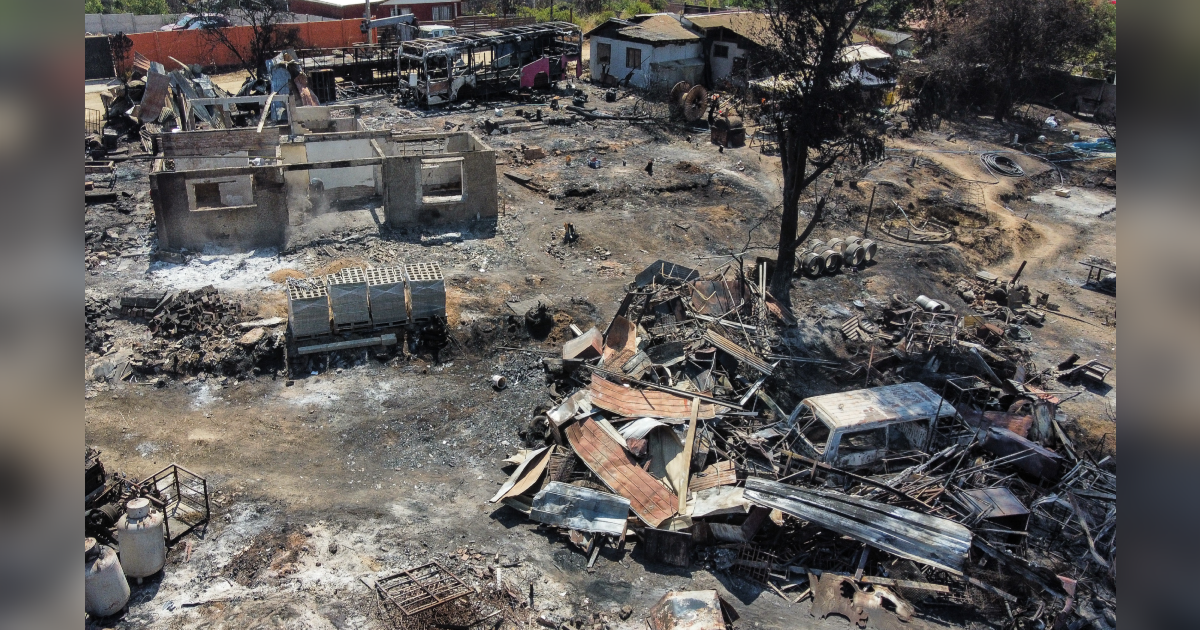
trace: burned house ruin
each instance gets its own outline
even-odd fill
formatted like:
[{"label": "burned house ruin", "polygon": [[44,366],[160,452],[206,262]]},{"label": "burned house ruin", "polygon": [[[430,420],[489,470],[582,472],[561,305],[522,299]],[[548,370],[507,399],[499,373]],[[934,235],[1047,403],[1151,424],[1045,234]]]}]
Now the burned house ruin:
[{"label": "burned house ruin", "polygon": [[290,126],[192,131],[162,135],[162,157],[154,162],[150,182],[160,249],[241,251],[286,245],[290,226],[302,226],[317,216],[345,210],[383,208],[382,221],[394,228],[451,224],[495,219],[497,213],[495,155],[493,149],[470,132],[409,134],[363,130],[355,117],[338,118],[336,114],[347,107],[293,107]]}]

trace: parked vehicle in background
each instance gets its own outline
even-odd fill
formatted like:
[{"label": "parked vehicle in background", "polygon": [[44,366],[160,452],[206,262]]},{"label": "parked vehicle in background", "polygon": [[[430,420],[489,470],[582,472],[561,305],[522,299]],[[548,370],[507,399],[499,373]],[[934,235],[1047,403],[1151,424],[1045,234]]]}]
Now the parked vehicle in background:
[{"label": "parked vehicle in background", "polygon": [[425,25],[419,26],[418,38],[424,39],[431,38],[437,38],[457,35],[456,29],[452,26],[438,25]]},{"label": "parked vehicle in background", "polygon": [[218,14],[184,14],[174,23],[161,27],[160,31],[197,30],[212,27],[226,27],[231,26],[230,20],[225,16]]}]

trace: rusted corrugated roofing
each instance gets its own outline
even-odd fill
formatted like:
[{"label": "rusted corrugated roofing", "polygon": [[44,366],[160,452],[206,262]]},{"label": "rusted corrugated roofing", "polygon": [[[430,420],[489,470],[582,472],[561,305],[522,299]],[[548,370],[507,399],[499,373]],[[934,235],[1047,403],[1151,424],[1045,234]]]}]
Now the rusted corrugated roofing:
[{"label": "rusted corrugated roofing", "polygon": [[700,29],[724,28],[760,45],[766,45],[771,38],[770,23],[768,16],[764,14],[750,11],[731,12],[687,15],[685,19]]},{"label": "rusted corrugated roofing", "polygon": [[[691,398],[653,390],[636,389],[620,385],[593,374],[590,390],[591,403],[595,406],[628,417],[644,417],[686,419],[691,418]],[[715,405],[708,403],[701,403],[698,417],[702,419],[710,419],[716,416]]]},{"label": "rusted corrugated roofing", "polygon": [[841,493],[810,490],[753,477],[746,480],[744,497],[755,504],[775,509],[896,555],[961,575],[972,543],[972,533],[968,528],[957,522]]},{"label": "rusted corrugated roofing", "polygon": [[705,339],[721,350],[729,354],[746,365],[766,375],[772,374],[773,366],[756,355],[730,340],[708,328],[705,333]]},{"label": "rusted corrugated roofing", "polygon": [[590,418],[586,418],[567,427],[566,432],[569,442],[582,462],[613,492],[630,500],[630,506],[634,513],[651,527],[655,527],[675,514],[678,503],[678,497],[647,472],[641,469],[627,451]]}]

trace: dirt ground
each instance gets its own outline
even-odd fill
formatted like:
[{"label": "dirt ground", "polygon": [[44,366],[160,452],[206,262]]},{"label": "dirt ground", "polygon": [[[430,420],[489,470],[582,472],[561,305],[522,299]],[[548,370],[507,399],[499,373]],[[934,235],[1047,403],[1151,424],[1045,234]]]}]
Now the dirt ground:
[{"label": "dirt ground", "polygon": [[[106,299],[135,289],[192,289],[211,284],[246,306],[247,315],[285,315],[280,269],[311,275],[347,259],[379,264],[436,259],[448,279],[449,324],[456,342],[437,364],[428,357],[356,360],[295,377],[266,373],[241,381],[225,376],[111,384],[90,378],[101,353],[85,352],[85,435],[110,469],[143,477],[174,461],[206,477],[214,499],[211,526],[171,548],[165,573],[136,587],[128,611],[118,619],[91,621],[93,628],[390,628],[364,581],[437,559],[481,592],[497,570],[523,594],[533,589],[533,613],[560,619],[594,614],[611,628],[643,627],[646,610],[668,590],[716,588],[737,608],[742,628],[850,627],[843,618],[811,618],[807,601],[796,605],[707,563],[684,570],[643,561],[636,542],[603,552],[593,568],[566,540],[540,530],[516,511],[486,502],[506,478],[500,463],[520,447],[518,435],[537,405],[548,402],[539,357],[558,351],[570,321],[584,329],[610,320],[627,283],[648,264],[661,258],[709,272],[728,261],[728,254],[768,255],[778,223],[780,160],[749,147],[719,151],[704,131],[599,121],[486,138],[497,149],[502,215],[495,223],[400,234],[379,228],[367,209],[342,211],[326,234],[296,233],[284,251],[199,255],[182,265],[151,261],[154,244],[146,160],[119,163],[116,188],[129,194],[116,204],[86,207],[85,230],[124,238],[125,253],[85,272],[87,295]],[[953,283],[982,269],[1009,277],[1027,260],[1022,279],[1060,306],[1024,345],[1037,365],[1049,369],[1071,352],[1116,366],[1116,298],[1081,287],[1087,272],[1077,261],[1091,255],[1116,263],[1116,192],[1099,184],[1115,174],[1115,163],[1077,162],[1059,167],[1072,197],[1055,197],[1060,171],[1032,157],[1016,156],[1028,177],[996,178],[979,163],[978,150],[1005,150],[1013,128],[982,119],[891,140],[888,160],[836,173],[858,185],[833,186],[833,173],[813,186],[831,199],[831,211],[813,235],[823,240],[861,233],[874,187],[874,215],[982,180],[987,225],[958,229],[953,243],[928,246],[899,242],[879,232],[875,218],[868,230],[881,245],[875,263],[860,271],[795,281],[791,298],[799,326],[787,334],[817,355],[846,356],[838,328],[856,300],[882,305],[892,294],[933,296],[964,312]],[[1062,403],[1068,429],[1079,444],[1114,454],[1117,369],[1102,389],[1090,389]],[[365,105],[364,123],[371,128],[472,127],[498,105],[430,114],[410,112],[378,99]],[[544,343],[510,331],[506,301],[546,294],[560,315],[556,330]],[[996,627],[1000,620],[925,611],[914,627]],[[135,344],[149,334],[132,324],[119,324],[113,345]],[[504,176],[507,171],[529,175],[550,194],[537,193]],[[832,392],[833,383],[815,378],[795,385],[806,393]],[[520,158],[522,145],[543,147],[549,156],[531,163]],[[560,242],[567,221],[583,236],[572,246]],[[499,393],[488,385],[491,374],[505,374],[510,386]],[[591,196],[557,196],[589,183],[599,188]],[[584,166],[591,154],[602,159],[599,170]],[[626,621],[616,614],[625,604],[635,611]]]}]

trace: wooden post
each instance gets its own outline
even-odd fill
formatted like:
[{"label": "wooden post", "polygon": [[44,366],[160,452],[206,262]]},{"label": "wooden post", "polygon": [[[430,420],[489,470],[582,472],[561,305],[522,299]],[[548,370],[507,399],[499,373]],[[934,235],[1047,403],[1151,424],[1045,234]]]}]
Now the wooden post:
[{"label": "wooden post", "polygon": [[[699,397],[693,397],[691,415],[685,441],[683,454],[687,469],[686,473],[688,482],[690,482],[690,475],[691,461],[698,417],[700,402]],[[679,495],[678,511],[681,515],[685,512],[688,492],[688,487],[691,483],[687,483]]]},{"label": "wooden post", "polygon": [[868,207],[868,212],[863,232],[863,238],[866,238],[868,233],[869,224],[872,212],[876,189],[877,189],[877,185],[874,185],[872,191],[872,193]]}]

